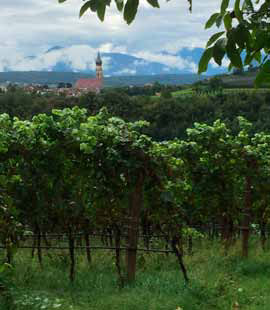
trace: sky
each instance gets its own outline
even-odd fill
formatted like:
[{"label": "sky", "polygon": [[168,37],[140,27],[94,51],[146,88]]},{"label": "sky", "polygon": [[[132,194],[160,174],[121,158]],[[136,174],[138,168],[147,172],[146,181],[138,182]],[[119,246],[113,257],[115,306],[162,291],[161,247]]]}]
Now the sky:
[{"label": "sky", "polygon": [[[113,3],[106,13],[105,22],[100,22],[95,14],[89,11],[80,19],[78,18],[80,6],[84,3],[79,0],[68,0],[60,5],[57,0],[0,0],[0,7],[0,57],[0,72],[8,68],[12,70],[42,70],[64,57],[74,65],[74,69],[80,70],[83,65],[84,60],[95,56],[97,51],[126,53],[143,58],[148,61],[156,61],[169,64],[169,66],[179,68],[189,68],[192,72],[196,71],[196,64],[175,55],[183,48],[204,47],[208,38],[217,30],[204,30],[204,25],[210,15],[219,9],[220,1],[214,0],[193,0],[193,11],[191,15],[188,10],[188,4],[186,0],[180,0],[160,1],[160,9],[153,8],[144,0],[140,0],[139,10],[135,20],[131,25],[127,25]],[[57,51],[49,55],[43,54],[53,46],[66,47],[61,52]],[[39,56],[35,59],[27,58],[29,56]]]}]

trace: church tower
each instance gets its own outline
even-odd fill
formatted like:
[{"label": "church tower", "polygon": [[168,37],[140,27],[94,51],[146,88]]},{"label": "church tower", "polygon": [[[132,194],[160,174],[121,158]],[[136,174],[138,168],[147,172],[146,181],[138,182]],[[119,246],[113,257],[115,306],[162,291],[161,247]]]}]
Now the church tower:
[{"label": "church tower", "polygon": [[100,53],[99,51],[96,59],[96,77],[98,80],[102,80],[103,76],[102,67],[102,62],[100,54]]}]

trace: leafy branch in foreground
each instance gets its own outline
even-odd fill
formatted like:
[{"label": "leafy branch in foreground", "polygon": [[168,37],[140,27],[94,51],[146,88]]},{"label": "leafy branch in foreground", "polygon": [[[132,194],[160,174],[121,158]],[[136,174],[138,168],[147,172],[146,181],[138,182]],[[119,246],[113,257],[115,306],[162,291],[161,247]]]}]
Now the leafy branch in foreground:
[{"label": "leafy branch in foreground", "polygon": [[225,55],[230,59],[229,71],[234,67],[241,69],[255,61],[259,64],[261,69],[255,81],[256,88],[263,83],[269,83],[270,79],[270,73],[269,69],[270,63],[269,57],[270,45],[270,37],[269,33],[270,27],[269,21],[270,15],[270,2],[267,0],[263,1],[257,0],[244,0],[241,5],[239,0],[235,0],[233,8],[229,8],[230,0],[222,0],[220,10],[220,12],[214,13],[208,20],[205,25],[205,30],[214,26],[219,27],[223,26],[225,31],[219,32],[213,35],[206,44],[206,48],[199,64],[199,73],[205,72],[211,59],[212,59],[220,66]]},{"label": "leafy branch in foreground", "polygon": [[[87,11],[91,11],[97,14],[98,18],[102,21],[104,21],[106,10],[111,4],[112,0],[91,0],[87,1],[81,6],[79,16],[82,17]],[[127,24],[131,24],[134,19],[135,19],[139,6],[139,0],[114,0],[114,1],[119,12],[123,13],[123,17]],[[158,0],[145,0],[154,8],[160,8]],[[188,1],[190,6],[189,5],[190,12],[192,9],[192,0],[186,0]],[[67,1],[68,0],[58,0],[59,3],[63,3]]]}]

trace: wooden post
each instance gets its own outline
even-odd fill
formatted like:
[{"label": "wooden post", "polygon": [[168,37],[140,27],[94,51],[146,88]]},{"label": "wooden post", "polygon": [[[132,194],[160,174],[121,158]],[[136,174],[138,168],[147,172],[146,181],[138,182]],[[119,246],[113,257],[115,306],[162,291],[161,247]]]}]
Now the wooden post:
[{"label": "wooden post", "polygon": [[243,218],[242,231],[243,229],[242,236],[242,256],[246,258],[248,257],[249,236],[250,230],[250,225],[251,209],[252,205],[251,182],[251,177],[247,175],[246,180],[245,199],[244,204],[245,202]]},{"label": "wooden post", "polygon": [[127,245],[128,249],[126,253],[127,271],[127,281],[130,283],[135,281],[136,267],[137,248],[138,240],[139,221],[140,211],[142,207],[143,203],[143,186],[144,178],[141,172],[138,177],[136,182],[134,191],[130,194],[130,207],[129,220],[127,240]]},{"label": "wooden post", "polygon": [[121,244],[121,235],[119,227],[116,224],[115,227],[115,254],[116,266],[119,279],[119,284],[121,289],[122,288],[124,287],[124,277],[122,276],[121,265],[121,254],[120,250]]},{"label": "wooden post", "polygon": [[72,232],[70,228],[68,237],[69,239],[69,244],[70,262],[70,279],[71,283],[73,283],[75,278],[75,252],[74,248],[75,244],[74,234],[73,236]]},{"label": "wooden post", "polygon": [[38,256],[38,260],[41,267],[42,267],[42,255],[41,240],[41,233],[39,228],[38,227],[37,234],[37,244]]},{"label": "wooden post", "polygon": [[172,249],[178,260],[178,262],[179,264],[184,277],[185,283],[188,284],[189,280],[187,273],[187,271],[184,264],[183,259],[183,254],[182,249],[180,252],[177,246],[179,243],[179,238],[175,236],[174,236],[171,241]]},{"label": "wooden post", "polygon": [[90,238],[88,233],[85,233],[84,235],[85,239],[86,251],[87,260],[90,265],[92,260],[91,256],[90,243]]},{"label": "wooden post", "polygon": [[261,245],[264,252],[266,249],[266,245],[265,247],[266,243],[266,222],[263,218],[260,224],[260,229]]},{"label": "wooden post", "polygon": [[36,236],[33,236],[33,241],[31,254],[31,258],[33,259],[35,254],[36,242]]}]

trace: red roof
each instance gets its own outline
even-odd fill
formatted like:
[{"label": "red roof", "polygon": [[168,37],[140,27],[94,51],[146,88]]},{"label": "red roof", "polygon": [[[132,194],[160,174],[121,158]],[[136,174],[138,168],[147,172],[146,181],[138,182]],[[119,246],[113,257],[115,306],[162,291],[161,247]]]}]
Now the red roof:
[{"label": "red roof", "polygon": [[102,86],[102,80],[98,79],[81,79],[77,81],[75,87],[78,89],[83,89],[96,90],[100,90]]}]

